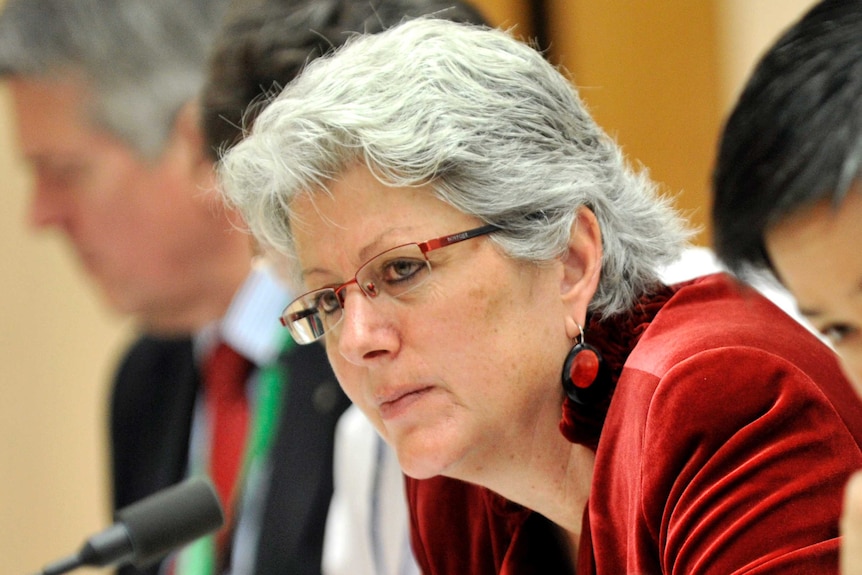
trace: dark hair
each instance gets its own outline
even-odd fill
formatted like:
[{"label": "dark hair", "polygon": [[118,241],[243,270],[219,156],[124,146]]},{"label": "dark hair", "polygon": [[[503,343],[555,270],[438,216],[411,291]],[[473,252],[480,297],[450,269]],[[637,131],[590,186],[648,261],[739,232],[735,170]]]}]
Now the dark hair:
[{"label": "dark hair", "polygon": [[734,271],[741,274],[759,267],[773,269],[765,248],[764,235],[771,226],[790,214],[820,200],[829,199],[838,204],[858,177],[862,166],[862,3],[857,0],[827,0],[818,4],[786,31],[761,59],[743,91],[724,127],[713,179],[714,193],[713,218],[716,253]]},{"label": "dark hair", "polygon": [[461,0],[265,0],[262,4],[240,11],[226,22],[211,57],[209,77],[202,96],[202,118],[207,147],[213,159],[240,140],[259,112],[274,95],[300,72],[306,63],[343,44],[353,33],[378,33],[408,18],[431,15],[443,19],[479,24],[487,23],[481,13],[469,4]]}]

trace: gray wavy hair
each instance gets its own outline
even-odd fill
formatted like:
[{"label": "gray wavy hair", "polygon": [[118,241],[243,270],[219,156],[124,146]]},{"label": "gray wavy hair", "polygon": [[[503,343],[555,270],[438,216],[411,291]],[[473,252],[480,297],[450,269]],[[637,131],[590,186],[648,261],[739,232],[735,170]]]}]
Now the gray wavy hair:
[{"label": "gray wavy hair", "polygon": [[465,213],[503,229],[490,237],[509,257],[540,264],[560,257],[565,251],[578,207],[587,206],[596,214],[601,229],[604,252],[600,285],[589,307],[607,317],[630,309],[635,299],[659,285],[658,269],[678,257],[691,232],[643,171],[639,173],[627,167],[620,149],[593,121],[570,82],[538,52],[504,31],[428,18],[408,21],[376,35],[356,36],[332,54],[315,60],[258,116],[248,137],[223,156],[218,168],[226,200],[241,210],[252,233],[265,245],[295,261],[290,221],[290,202],[300,194],[321,192],[348,167],[363,161],[383,184],[395,186],[429,186],[439,198]]},{"label": "gray wavy hair", "polygon": [[82,78],[92,93],[91,112],[94,122],[120,138],[147,157],[157,157],[170,134],[176,115],[183,105],[197,97],[206,77],[206,64],[211,46],[230,0],[8,0],[0,13],[0,77],[18,76],[56,78]]}]

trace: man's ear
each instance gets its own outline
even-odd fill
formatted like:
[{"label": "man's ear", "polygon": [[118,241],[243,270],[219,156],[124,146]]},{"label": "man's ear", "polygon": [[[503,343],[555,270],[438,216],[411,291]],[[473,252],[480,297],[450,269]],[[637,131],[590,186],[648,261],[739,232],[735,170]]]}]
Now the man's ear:
[{"label": "man's ear", "polygon": [[246,228],[241,216],[236,210],[226,207],[222,196],[218,191],[218,183],[214,162],[205,148],[206,142],[200,118],[200,109],[198,100],[194,99],[183,105],[176,117],[171,138],[169,153],[173,154],[175,161],[182,162],[181,169],[185,170],[190,182],[195,182],[200,195],[208,201],[203,204],[210,210],[217,209],[225,214],[232,226],[241,229]]},{"label": "man's ear", "polygon": [[580,207],[571,228],[567,251],[562,258],[563,271],[560,289],[563,302],[570,314],[570,320],[566,324],[574,330],[570,335],[573,340],[579,335],[573,322],[583,326],[586,320],[587,308],[597,289],[601,275],[603,250],[601,231],[595,214],[588,207]]},{"label": "man's ear", "polygon": [[172,146],[178,146],[189,163],[189,167],[202,182],[213,175],[214,167],[212,159],[207,153],[205,147],[205,140],[202,126],[200,122],[200,110],[198,101],[194,99],[185,103],[178,112],[174,124],[172,138]]}]

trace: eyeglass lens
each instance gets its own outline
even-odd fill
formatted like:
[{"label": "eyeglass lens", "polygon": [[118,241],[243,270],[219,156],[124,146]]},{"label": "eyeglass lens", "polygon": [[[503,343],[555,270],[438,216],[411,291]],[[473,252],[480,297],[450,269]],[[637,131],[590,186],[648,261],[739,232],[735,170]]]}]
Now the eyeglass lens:
[{"label": "eyeglass lens", "polygon": [[330,330],[342,319],[345,291],[350,284],[356,283],[365,295],[373,298],[382,293],[393,298],[398,298],[422,284],[430,275],[430,264],[417,244],[413,243],[391,249],[376,256],[364,264],[357,272],[353,280],[335,288],[324,288],[307,293],[290,304],[285,310],[281,320],[290,330],[298,343],[309,343],[317,339]]},{"label": "eyeglass lens", "polygon": [[373,298],[382,293],[393,298],[397,298],[413,290],[427,280],[431,272],[431,266],[426,253],[454,244],[498,231],[498,227],[490,223],[480,227],[426,241],[420,244],[412,243],[396,247],[379,254],[360,267],[353,279],[339,286],[323,288],[306,293],[289,304],[280,318],[283,325],[287,326],[297,343],[304,344],[313,342],[337,325],[343,315],[345,291],[354,282],[367,297]]}]

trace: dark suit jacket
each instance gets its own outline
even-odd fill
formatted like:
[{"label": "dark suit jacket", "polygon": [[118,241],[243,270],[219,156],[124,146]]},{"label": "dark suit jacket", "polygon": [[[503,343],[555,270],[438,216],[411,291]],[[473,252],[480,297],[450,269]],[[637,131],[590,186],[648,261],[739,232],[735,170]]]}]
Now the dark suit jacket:
[{"label": "dark suit jacket", "polygon": [[[332,374],[322,345],[295,346],[278,360],[289,369],[287,391],[277,434],[272,447],[270,483],[256,559],[255,575],[319,575],[325,520],[332,492],[333,441],[336,422],[349,403]],[[131,346],[116,375],[110,404],[110,429],[114,509],[119,509],[183,479],[187,468],[191,422],[200,378],[194,363],[191,339],[165,340],[142,337]],[[120,569],[120,575],[139,575],[141,571],[128,567]],[[142,573],[155,575],[158,565]]]}]

